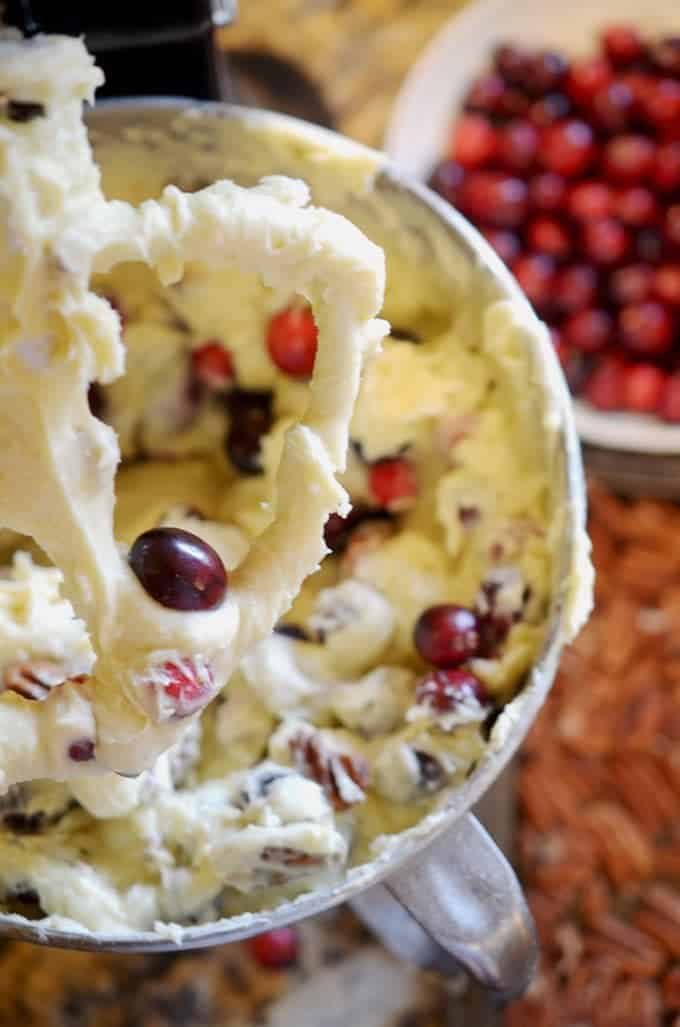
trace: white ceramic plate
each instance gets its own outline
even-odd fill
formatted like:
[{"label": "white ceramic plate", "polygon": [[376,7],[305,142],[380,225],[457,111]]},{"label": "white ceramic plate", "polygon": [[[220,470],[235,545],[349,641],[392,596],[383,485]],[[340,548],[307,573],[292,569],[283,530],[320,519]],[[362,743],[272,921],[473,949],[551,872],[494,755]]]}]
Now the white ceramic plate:
[{"label": "white ceramic plate", "polygon": [[[424,51],[405,80],[394,105],[385,140],[386,153],[409,174],[424,181],[443,154],[451,125],[468,89],[501,41],[516,41],[528,47],[555,46],[575,55],[594,51],[600,29],[611,23],[637,24],[647,35],[680,34],[680,0],[587,0],[475,0],[447,22]],[[602,414],[579,400],[575,401],[577,427],[583,440],[600,446],[622,450],[663,454],[680,453],[680,426],[666,424],[654,418],[635,414]]]}]

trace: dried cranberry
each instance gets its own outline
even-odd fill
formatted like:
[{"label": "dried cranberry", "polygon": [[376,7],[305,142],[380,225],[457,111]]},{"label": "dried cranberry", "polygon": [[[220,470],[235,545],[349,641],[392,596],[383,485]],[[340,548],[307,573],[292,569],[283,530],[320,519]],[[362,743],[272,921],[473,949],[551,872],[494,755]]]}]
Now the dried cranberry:
[{"label": "dried cranberry", "polygon": [[336,513],[332,513],[329,517],[324,528],[324,540],[329,549],[334,553],[341,553],[346,547],[354,530],[367,521],[381,521],[387,524],[391,523],[393,519],[387,511],[375,509],[358,503],[351,510],[347,516],[343,517]]},{"label": "dried cranberry", "polygon": [[680,306],[680,264],[664,265],[655,270],[653,277],[653,287],[655,295],[663,302],[675,306]]},{"label": "dried cranberry", "polygon": [[219,341],[211,340],[206,342],[191,352],[191,367],[195,379],[210,390],[219,391],[230,385],[234,378],[235,374],[232,355]]},{"label": "dried cranberry", "polygon": [[645,105],[645,112],[647,117],[657,130],[664,134],[669,132],[672,138],[677,138],[677,134],[680,130],[680,82],[666,78],[657,82],[655,88],[650,93]]},{"label": "dried cranberry", "polygon": [[518,257],[521,249],[521,245],[520,240],[516,233],[509,230],[499,229],[481,229],[482,233],[487,240],[496,252],[505,263],[510,264]]},{"label": "dried cranberry", "polygon": [[608,61],[597,57],[581,60],[573,63],[567,79],[566,89],[569,96],[576,105],[586,106],[590,103],[595,94],[609,83],[613,76],[612,68]]},{"label": "dried cranberry", "polygon": [[661,417],[669,422],[680,423],[680,372],[676,372],[668,378],[664,394],[660,402],[658,412]]},{"label": "dried cranberry", "polygon": [[528,118],[538,128],[544,128],[566,117],[571,113],[572,107],[570,100],[564,93],[550,93],[534,101],[530,106],[528,112]]},{"label": "dried cranberry", "polygon": [[436,166],[430,177],[428,185],[436,192],[449,202],[455,205],[457,201],[458,191],[464,178],[464,171],[459,165],[450,160],[445,160]]},{"label": "dried cranberry", "polygon": [[609,287],[610,297],[616,305],[623,306],[642,302],[650,296],[652,288],[653,276],[653,270],[646,264],[632,264],[618,269],[613,272],[609,280]]},{"label": "dried cranberry", "polygon": [[653,301],[645,302],[624,307],[619,314],[619,327],[622,340],[628,349],[637,354],[646,356],[664,354],[671,348],[673,341],[673,324],[671,316],[663,304]]},{"label": "dried cranberry", "polygon": [[225,442],[227,455],[236,468],[245,474],[253,475],[262,474],[261,455],[261,444],[263,436],[270,430],[273,424],[273,398],[271,392],[266,391],[234,389],[228,394],[227,405],[231,419]]},{"label": "dried cranberry", "polygon": [[680,142],[670,142],[661,145],[657,148],[653,177],[654,184],[665,193],[680,190]]},{"label": "dried cranberry", "polygon": [[527,241],[530,248],[539,253],[546,254],[558,260],[564,260],[569,256],[572,246],[572,242],[569,232],[566,227],[554,218],[540,217],[530,222],[527,228]]},{"label": "dried cranberry", "polygon": [[616,355],[605,355],[589,377],[583,389],[583,394],[593,406],[600,410],[607,411],[622,409],[625,404],[625,376],[626,368],[623,361]]},{"label": "dried cranberry", "polygon": [[373,464],[368,473],[368,483],[370,492],[374,500],[387,510],[395,511],[405,509],[414,503],[419,491],[418,480],[414,465],[409,461],[403,458],[388,458]]},{"label": "dried cranberry", "polygon": [[212,547],[193,533],[178,528],[160,527],[145,532],[138,537],[130,550],[129,559],[130,566],[145,590],[155,601],[170,609],[188,611],[203,611],[213,609],[222,604],[227,588],[227,575],[222,560]]},{"label": "dried cranberry", "polygon": [[162,667],[164,681],[163,686],[163,692],[174,701],[175,715],[179,718],[189,716],[205,705],[214,692],[214,683],[211,671],[207,668],[201,673],[192,659],[184,658],[175,662],[171,661],[165,662]]},{"label": "dried cranberry", "polygon": [[292,927],[282,927],[256,936],[247,941],[247,947],[254,960],[262,967],[270,969],[281,969],[291,966],[297,961],[299,948],[297,931]]},{"label": "dried cranberry", "polygon": [[499,103],[505,90],[505,84],[500,74],[490,73],[481,77],[473,84],[468,93],[465,102],[465,108],[470,111],[491,114],[498,113]]},{"label": "dried cranberry", "polygon": [[592,306],[598,290],[598,276],[594,268],[585,264],[576,264],[563,269],[558,275],[555,282],[554,291],[556,303],[561,312],[567,314],[573,314]]},{"label": "dried cranberry", "polygon": [[421,614],[414,627],[414,643],[417,650],[424,660],[440,668],[456,667],[477,655],[480,647],[479,625],[477,616],[472,610],[453,604],[443,604],[430,607]]},{"label": "dried cranberry", "polygon": [[533,166],[538,151],[539,137],[537,129],[526,119],[514,119],[503,128],[498,136],[497,151],[498,160],[505,169],[512,172],[526,172]]},{"label": "dried cranberry", "polygon": [[555,212],[562,208],[567,195],[567,183],[563,177],[552,172],[542,172],[529,179],[529,200],[532,207],[541,212]]},{"label": "dried cranberry", "polygon": [[551,296],[555,272],[555,266],[552,258],[543,254],[530,254],[521,257],[513,264],[512,270],[521,288],[528,298],[536,307],[541,308],[548,302]]},{"label": "dried cranberry", "polygon": [[603,48],[610,61],[616,65],[626,65],[632,63],[642,56],[644,49],[642,38],[635,27],[627,25],[612,25],[605,30],[602,37]]},{"label": "dried cranberry", "polygon": [[68,755],[71,760],[75,762],[86,762],[95,758],[95,745],[93,739],[84,738],[71,743],[68,748]]},{"label": "dried cranberry", "polygon": [[570,316],[563,325],[563,330],[565,341],[576,348],[588,353],[600,351],[606,347],[611,340],[613,328],[613,319],[605,310],[597,309],[586,309]]},{"label": "dried cranberry", "polygon": [[634,227],[641,227],[653,223],[658,215],[658,207],[654,194],[648,189],[642,186],[632,186],[622,189],[615,200],[615,213],[624,224]]},{"label": "dried cranberry", "polygon": [[611,188],[606,183],[595,181],[584,181],[573,186],[569,195],[568,209],[571,216],[580,221],[587,221],[607,217],[612,213],[613,196]]},{"label": "dried cranberry", "polygon": [[318,331],[311,311],[307,308],[294,307],[283,310],[271,318],[267,331],[266,342],[270,357],[278,369],[291,377],[306,379],[312,374],[316,355]]},{"label": "dried cranberry", "polygon": [[634,108],[634,97],[631,89],[624,81],[616,80],[599,89],[592,98],[590,105],[591,115],[596,125],[603,131],[610,134],[624,132],[630,125]]},{"label": "dried cranberry", "polygon": [[476,171],[469,174],[464,180],[458,192],[458,204],[461,210],[474,221],[480,221],[496,227],[513,228],[520,226],[526,215],[528,203],[528,192],[526,184],[521,179],[498,172],[488,171]]},{"label": "dried cranberry", "polygon": [[628,253],[630,241],[625,229],[619,221],[613,218],[606,218],[587,223],[583,227],[583,247],[586,255],[595,263],[604,265],[615,264],[623,260]]},{"label": "dried cranberry", "polygon": [[470,671],[458,669],[441,669],[432,671],[419,681],[416,687],[416,702],[440,713],[452,712],[462,705],[473,701],[485,707],[489,702],[488,692],[482,682]]},{"label": "dried cranberry", "polygon": [[652,364],[640,363],[632,365],[626,369],[624,383],[624,401],[627,409],[640,413],[654,413],[658,408],[664,396],[668,374]]},{"label": "dried cranberry", "polygon": [[455,127],[451,148],[451,155],[454,161],[464,168],[471,169],[481,167],[490,162],[496,154],[498,143],[496,131],[488,119],[482,115],[472,113],[461,116]]},{"label": "dried cranberry", "polygon": [[596,148],[592,128],[584,121],[573,118],[563,122],[559,122],[547,129],[541,142],[539,158],[547,169],[571,178],[582,173],[591,165],[596,155]]},{"label": "dried cranberry", "polygon": [[610,180],[628,184],[637,184],[646,181],[654,168],[655,158],[655,146],[646,136],[629,134],[620,136],[610,141],[605,147],[603,153],[603,166],[605,173]]}]

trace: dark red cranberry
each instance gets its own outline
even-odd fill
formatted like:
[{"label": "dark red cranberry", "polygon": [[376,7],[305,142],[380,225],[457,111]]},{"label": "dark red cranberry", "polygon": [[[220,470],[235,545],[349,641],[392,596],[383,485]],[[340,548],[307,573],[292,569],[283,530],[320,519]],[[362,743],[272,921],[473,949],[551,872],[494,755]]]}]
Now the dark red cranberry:
[{"label": "dark red cranberry", "polygon": [[667,208],[664,220],[664,236],[671,247],[680,247],[680,202]]},{"label": "dark red cranberry", "polygon": [[385,523],[389,523],[393,520],[387,512],[363,505],[357,503],[347,516],[343,517],[336,513],[330,515],[324,528],[324,540],[329,549],[334,553],[340,553],[346,548],[355,529],[367,521],[375,521],[379,520]]},{"label": "dark red cranberry", "polygon": [[597,264],[609,265],[618,263],[625,258],[629,250],[630,242],[627,232],[621,223],[613,218],[605,218],[600,220],[586,223],[583,228],[583,246],[585,254]]},{"label": "dark red cranberry", "polygon": [[635,27],[628,25],[612,25],[605,30],[602,36],[602,42],[604,51],[609,60],[616,66],[623,66],[631,64],[640,58],[644,52],[644,46],[641,36]]},{"label": "dark red cranberry", "polygon": [[498,47],[494,54],[494,61],[495,67],[505,82],[517,86],[523,87],[527,77],[532,57],[525,51],[513,45],[505,44]]},{"label": "dark red cranberry", "polygon": [[680,264],[669,264],[662,266],[655,270],[653,277],[653,287],[655,295],[663,302],[675,306],[680,306]]},{"label": "dark red cranberry", "polygon": [[615,80],[597,91],[593,97],[590,106],[592,118],[598,127],[603,131],[611,134],[625,131],[630,125],[634,109],[634,97],[632,91],[623,80]]},{"label": "dark red cranberry", "polygon": [[612,68],[608,61],[595,57],[574,62],[568,75],[566,89],[569,96],[574,103],[581,106],[588,106],[597,92],[606,86],[613,78]]},{"label": "dark red cranberry", "polygon": [[646,136],[629,134],[620,136],[608,142],[603,151],[603,169],[608,179],[627,184],[638,184],[647,181],[654,167],[655,161],[655,146]]},{"label": "dark red cranberry", "polygon": [[175,708],[175,717],[182,718],[191,715],[206,704],[213,694],[214,690],[214,683],[211,671],[207,669],[200,674],[193,660],[185,658],[175,662],[165,662],[162,668],[165,680],[163,687],[164,693],[173,700]]},{"label": "dark red cranberry", "polygon": [[626,367],[623,361],[616,355],[605,355],[589,377],[583,389],[583,394],[588,401],[599,410],[606,411],[621,410],[625,404],[625,379]]},{"label": "dark red cranberry", "polygon": [[619,315],[619,327],[622,340],[628,349],[634,353],[645,356],[658,355],[666,352],[671,348],[673,341],[673,321],[665,305],[655,301],[647,301],[623,308]]},{"label": "dark red cranberry", "polygon": [[539,139],[538,130],[526,119],[515,119],[507,124],[500,132],[498,138],[497,153],[498,159],[503,167],[512,172],[526,172],[533,166],[538,149]]},{"label": "dark red cranberry", "polygon": [[469,169],[479,168],[491,162],[497,151],[498,145],[498,140],[496,131],[488,119],[480,114],[471,113],[462,115],[458,120],[454,130],[451,148],[451,155],[454,161],[464,168]]},{"label": "dark red cranberry", "polygon": [[615,199],[615,213],[624,224],[637,228],[654,223],[658,214],[658,206],[654,194],[648,189],[642,186],[631,186],[621,190]]},{"label": "dark red cranberry", "polygon": [[557,306],[563,314],[573,314],[586,309],[593,305],[598,289],[598,274],[592,266],[585,264],[577,264],[565,268],[557,274],[554,287],[554,293]]},{"label": "dark red cranberry", "polygon": [[520,240],[516,233],[508,230],[498,229],[482,229],[482,233],[500,257],[505,263],[510,264],[518,257],[521,249],[521,245]]},{"label": "dark red cranberry", "polygon": [[170,609],[188,611],[204,611],[216,608],[223,602],[227,588],[227,574],[221,559],[215,550],[204,541],[192,533],[178,528],[160,527],[145,532],[138,537],[130,550],[129,559],[130,566],[148,595],[162,605]]},{"label": "dark red cranberry", "polygon": [[532,304],[539,308],[544,306],[550,301],[555,272],[555,266],[552,258],[543,254],[529,254],[519,258],[512,266],[513,272],[521,288]]},{"label": "dark red cranberry", "polygon": [[680,191],[680,142],[669,142],[661,145],[657,148],[653,177],[654,184],[662,191],[671,193],[675,191]]},{"label": "dark red cranberry", "polygon": [[662,256],[663,252],[663,241],[659,232],[653,228],[646,228],[641,230],[636,234],[634,243],[636,256],[643,262],[654,264],[658,263]]},{"label": "dark red cranberry", "polygon": [[626,370],[624,381],[624,401],[627,409],[639,413],[652,413],[657,410],[665,393],[666,383],[668,374],[652,364],[644,363],[631,364]]},{"label": "dark red cranberry", "polygon": [[494,114],[498,112],[499,104],[506,87],[500,74],[490,73],[481,77],[472,85],[465,102],[465,108],[470,111],[488,114]]},{"label": "dark red cranberry", "polygon": [[235,376],[232,354],[218,341],[210,340],[191,352],[191,366],[194,378],[209,389],[215,391],[223,390],[231,384]]},{"label": "dark red cranberry", "polygon": [[656,83],[655,89],[649,95],[645,107],[646,116],[655,128],[664,135],[669,132],[671,139],[677,139],[680,128],[680,82],[670,78],[664,78]]},{"label": "dark red cranberry", "polygon": [[661,417],[669,422],[680,423],[680,372],[676,372],[668,378],[664,394],[659,405],[658,412]]},{"label": "dark red cranberry", "polygon": [[680,36],[664,38],[651,44],[648,49],[648,56],[654,66],[664,75],[680,77]]},{"label": "dark red cranberry", "polygon": [[431,672],[416,684],[416,702],[421,705],[425,705],[437,712],[444,713],[455,711],[462,704],[474,701],[483,706],[489,704],[488,692],[480,680],[469,671],[457,669],[442,669]]},{"label": "dark red cranberry", "polygon": [[643,302],[651,296],[653,277],[653,271],[651,267],[645,264],[631,264],[612,271],[609,281],[609,291],[611,300],[618,306],[626,306]]},{"label": "dark red cranberry", "polygon": [[569,193],[568,209],[571,216],[580,221],[586,221],[595,220],[609,216],[612,212],[613,196],[611,188],[605,183],[597,181],[584,181],[574,185]]},{"label": "dark red cranberry", "polygon": [[233,389],[228,395],[227,404],[231,420],[225,443],[227,455],[234,466],[244,474],[255,475],[262,473],[261,456],[261,446],[262,438],[273,426],[273,397],[269,391]]},{"label": "dark red cranberry", "polygon": [[527,228],[527,241],[530,248],[539,253],[546,254],[553,257],[557,260],[564,260],[569,256],[572,246],[572,241],[568,230],[563,224],[554,218],[540,217],[531,221]]},{"label": "dark red cranberry", "polygon": [[416,499],[419,491],[418,479],[414,465],[405,458],[398,457],[381,460],[371,466],[368,473],[368,484],[372,498],[381,506],[390,511],[398,511],[412,506]]},{"label": "dark red cranberry", "polygon": [[446,668],[456,667],[478,655],[480,643],[478,618],[474,612],[464,607],[452,604],[443,604],[430,607],[422,613],[415,624],[414,633],[414,645],[423,659],[437,667]]},{"label": "dark red cranberry", "polygon": [[507,87],[499,102],[498,114],[507,119],[527,116],[530,104],[530,100],[526,92],[519,88]]},{"label": "dark red cranberry", "polygon": [[266,343],[271,359],[280,370],[291,377],[306,379],[312,374],[316,355],[318,331],[311,310],[303,307],[293,307],[281,311],[270,320],[267,332]]},{"label": "dark red cranberry", "polygon": [[541,97],[550,92],[559,88],[564,80],[568,71],[568,64],[566,60],[560,53],[553,51],[543,51],[529,58],[524,84],[527,91],[536,96]]},{"label": "dark red cranberry", "polygon": [[586,309],[570,316],[565,322],[562,329],[566,342],[578,349],[588,353],[600,351],[606,347],[611,340],[613,328],[613,318],[603,309]]},{"label": "dark red cranberry", "polygon": [[519,178],[492,171],[476,171],[469,174],[462,183],[458,195],[458,204],[461,210],[474,221],[480,221],[500,228],[514,228],[521,225],[526,215],[528,203],[528,190],[526,184]]},{"label": "dark red cranberry", "polygon": [[93,740],[88,738],[84,738],[70,743],[68,750],[68,755],[71,760],[75,762],[84,762],[91,761],[95,756],[95,745]]},{"label": "dark red cranberry", "polygon": [[104,420],[107,407],[106,399],[103,388],[98,382],[94,381],[89,384],[87,399],[90,411],[93,416],[100,420]]},{"label": "dark red cranberry", "polygon": [[528,118],[539,129],[548,127],[556,122],[565,118],[571,113],[572,107],[570,100],[564,93],[549,93],[536,100],[530,105],[528,112]]},{"label": "dark red cranberry", "polygon": [[253,959],[262,967],[269,969],[281,969],[291,966],[297,961],[299,947],[297,931],[292,927],[282,927],[259,935],[248,940],[246,944]]},{"label": "dark red cranberry", "polygon": [[567,195],[567,184],[563,177],[552,172],[542,172],[529,179],[529,200],[532,207],[539,211],[551,213],[562,209]]},{"label": "dark red cranberry", "polygon": [[445,160],[436,166],[430,177],[428,185],[436,192],[449,202],[455,205],[457,201],[458,192],[464,177],[464,171],[459,165],[450,160]]},{"label": "dark red cranberry", "polygon": [[582,173],[592,164],[597,152],[592,129],[586,122],[576,119],[570,119],[566,121],[557,123],[546,130],[542,140],[539,152],[539,159],[547,169],[571,178]]}]

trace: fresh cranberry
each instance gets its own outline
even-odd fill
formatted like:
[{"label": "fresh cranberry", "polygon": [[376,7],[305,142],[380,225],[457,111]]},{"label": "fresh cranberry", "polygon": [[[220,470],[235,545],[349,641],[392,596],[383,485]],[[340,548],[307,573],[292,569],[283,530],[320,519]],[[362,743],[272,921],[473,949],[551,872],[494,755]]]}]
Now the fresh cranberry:
[{"label": "fresh cranberry", "polygon": [[263,436],[270,430],[273,424],[273,397],[271,392],[264,390],[255,390],[233,389],[228,395],[227,404],[230,416],[230,423],[225,442],[226,452],[232,464],[245,475],[257,475],[263,473],[261,462],[261,445]]},{"label": "fresh cranberry", "polygon": [[474,612],[464,607],[452,604],[442,604],[430,607],[422,613],[415,624],[414,633],[414,643],[417,650],[424,660],[440,668],[449,668],[456,667],[478,655],[480,643],[478,618]]},{"label": "fresh cranberry", "polygon": [[628,184],[636,184],[645,182],[654,168],[655,160],[655,146],[646,136],[636,135],[622,135],[610,141],[605,147],[603,154],[603,169],[608,179]]},{"label": "fresh cranberry", "polygon": [[672,192],[680,190],[680,142],[671,142],[660,145],[657,150],[653,176],[654,184],[664,192]]},{"label": "fresh cranberry", "polygon": [[542,51],[529,58],[524,84],[527,91],[536,96],[541,97],[553,90],[558,89],[564,80],[568,70],[568,64],[566,60],[560,53],[553,51]]},{"label": "fresh cranberry", "polygon": [[634,97],[632,91],[626,83],[620,80],[615,80],[596,92],[591,101],[591,115],[598,127],[605,132],[611,134],[625,131],[630,124],[634,108]]},{"label": "fresh cranberry", "polygon": [[680,264],[669,265],[662,266],[655,270],[653,280],[653,286],[655,295],[663,302],[675,306],[680,306]]},{"label": "fresh cranberry", "polygon": [[615,213],[624,224],[637,228],[654,223],[658,214],[658,206],[654,194],[648,189],[642,186],[631,186],[621,190],[615,198]]},{"label": "fresh cranberry", "polygon": [[227,574],[221,559],[215,550],[199,537],[190,532],[178,528],[160,527],[145,532],[138,537],[130,550],[129,561],[131,568],[145,590],[155,601],[170,609],[186,611],[203,611],[213,609],[222,604],[227,588]]},{"label": "fresh cranberry", "polygon": [[652,44],[648,50],[648,55],[652,63],[661,73],[671,76],[680,77],[680,36],[664,38]]},{"label": "fresh cranberry", "polygon": [[215,391],[219,391],[225,388],[233,381],[235,374],[233,360],[230,352],[223,347],[219,341],[208,341],[191,352],[191,366],[195,379],[208,388]]},{"label": "fresh cranberry", "polygon": [[499,102],[499,107],[498,111],[499,115],[507,119],[527,116],[530,104],[530,100],[526,92],[519,88],[508,87],[504,92]]},{"label": "fresh cranberry", "polygon": [[436,166],[430,177],[428,185],[451,204],[456,204],[459,190],[464,178],[464,170],[452,160],[445,160]]},{"label": "fresh cranberry", "polygon": [[457,669],[440,669],[431,672],[416,684],[416,702],[441,713],[452,712],[462,704],[473,700],[484,706],[490,702],[486,688],[478,678],[469,671]]},{"label": "fresh cranberry", "polygon": [[549,93],[534,101],[530,106],[528,112],[528,118],[538,128],[545,128],[566,117],[571,113],[572,106],[568,97],[563,93]]},{"label": "fresh cranberry", "polygon": [[612,355],[608,355],[603,357],[586,382],[583,391],[584,396],[596,408],[605,411],[611,411],[623,408],[625,401],[625,379],[626,367],[619,357]]},{"label": "fresh cranberry", "polygon": [[680,203],[667,207],[664,223],[664,236],[671,247],[680,247]]},{"label": "fresh cranberry", "polygon": [[312,373],[316,355],[318,331],[311,311],[307,307],[285,309],[270,319],[266,341],[268,350],[274,364],[284,373],[295,378],[308,378]]},{"label": "fresh cranberry", "polygon": [[489,114],[494,114],[498,112],[499,104],[506,87],[501,75],[490,73],[481,77],[472,85],[465,102],[466,109],[470,111]]},{"label": "fresh cranberry", "polygon": [[626,369],[624,383],[624,401],[627,409],[641,413],[654,413],[658,408],[664,395],[668,376],[664,371],[651,364],[645,363],[633,364]]},{"label": "fresh cranberry", "polygon": [[451,150],[451,155],[454,161],[464,168],[470,169],[477,168],[489,163],[496,154],[498,143],[496,131],[487,118],[480,114],[470,113],[460,117],[455,127]]},{"label": "fresh cranberry", "polygon": [[585,264],[577,264],[565,268],[559,272],[555,282],[554,289],[556,304],[560,311],[566,314],[573,314],[591,307],[595,299],[598,288],[598,274],[592,266]]},{"label": "fresh cranberry", "polygon": [[648,118],[658,131],[665,135],[669,133],[671,138],[676,138],[680,132],[680,82],[669,78],[665,78],[657,82],[655,89],[650,95],[645,106],[645,111]]},{"label": "fresh cranberry", "polygon": [[414,465],[409,461],[400,457],[381,460],[371,466],[368,475],[369,490],[374,500],[387,510],[396,511],[407,508],[414,503],[419,491],[418,480]]},{"label": "fresh cranberry", "polygon": [[654,228],[644,228],[637,233],[635,239],[635,251],[638,258],[642,261],[651,264],[655,264],[659,262],[663,253],[663,241],[659,232]]},{"label": "fresh cranberry", "polygon": [[574,103],[583,106],[588,106],[596,93],[603,88],[612,80],[613,74],[612,68],[608,61],[596,57],[581,60],[573,63],[567,79],[567,93]]},{"label": "fresh cranberry", "polygon": [[606,265],[618,263],[625,258],[629,249],[630,241],[625,229],[619,221],[613,218],[606,218],[586,223],[583,228],[583,245],[586,255],[596,263]]},{"label": "fresh cranberry", "polygon": [[563,332],[565,340],[574,347],[585,352],[596,352],[605,348],[611,339],[613,328],[613,319],[606,311],[599,309],[587,309],[571,315],[563,325]]},{"label": "fresh cranberry", "polygon": [[621,80],[627,85],[631,92],[633,97],[633,111],[635,115],[640,116],[644,120],[648,100],[656,86],[656,80],[654,76],[638,71],[631,71],[624,74]]},{"label": "fresh cranberry", "polygon": [[563,177],[552,172],[542,172],[529,179],[529,200],[532,207],[542,212],[554,212],[562,209],[567,193],[567,184]]},{"label": "fresh cranberry", "polygon": [[520,240],[516,233],[508,230],[500,229],[482,229],[482,233],[500,257],[505,263],[510,264],[517,258],[520,252],[521,248]]},{"label": "fresh cranberry", "polygon": [[551,256],[558,260],[566,259],[569,255],[572,247],[571,237],[565,226],[555,219],[546,217],[539,217],[530,222],[527,228],[527,241],[531,249],[537,252]]},{"label": "fresh cranberry", "polygon": [[680,423],[680,372],[676,372],[668,378],[665,391],[658,408],[658,412],[661,417],[669,422]]},{"label": "fresh cranberry", "polygon": [[619,316],[619,326],[622,340],[628,349],[637,354],[646,356],[663,354],[671,348],[673,341],[673,324],[671,316],[663,304],[653,301],[647,301],[622,308]]},{"label": "fresh cranberry", "polygon": [[214,683],[211,671],[207,668],[200,674],[194,661],[188,658],[184,658],[177,661],[169,661],[164,663],[162,667],[163,681],[163,692],[172,699],[175,707],[175,716],[182,718],[192,714],[205,705],[214,692]]},{"label": "fresh cranberry", "polygon": [[593,161],[596,151],[593,131],[586,122],[576,119],[571,119],[557,123],[546,130],[541,143],[539,157],[544,166],[549,170],[570,177],[583,173]]},{"label": "fresh cranberry", "polygon": [[513,45],[505,44],[498,47],[494,54],[494,61],[495,67],[506,83],[520,87],[524,85],[530,67],[531,57],[523,50]]},{"label": "fresh cranberry", "polygon": [[524,172],[529,170],[534,164],[538,148],[539,141],[538,130],[526,119],[515,119],[507,124],[500,132],[498,140],[498,158],[502,166],[512,172]]},{"label": "fresh cranberry", "polygon": [[281,969],[291,966],[297,961],[299,947],[297,931],[291,927],[282,927],[256,936],[248,940],[246,944],[253,959],[262,967],[269,969]]},{"label": "fresh cranberry", "polygon": [[625,266],[613,271],[609,280],[609,291],[611,300],[618,306],[626,306],[643,302],[651,295],[653,279],[653,270],[649,265],[639,263]]},{"label": "fresh cranberry", "polygon": [[68,755],[71,760],[75,762],[88,762],[95,758],[95,745],[93,740],[88,738],[84,738],[70,743],[68,750]]},{"label": "fresh cranberry", "polygon": [[597,181],[584,181],[574,185],[569,193],[568,209],[571,216],[580,221],[586,221],[595,220],[609,216],[612,211],[613,196],[611,188],[607,184]]},{"label": "fresh cranberry", "polygon": [[634,26],[624,25],[612,25],[603,32],[602,43],[605,54],[612,63],[618,66],[631,64],[643,55],[644,47],[640,34]]},{"label": "fresh cranberry", "polygon": [[528,254],[519,258],[512,266],[513,272],[521,288],[532,304],[539,308],[543,307],[550,299],[554,278],[555,268],[553,259],[543,254]]},{"label": "fresh cranberry", "polygon": [[528,202],[528,190],[526,184],[519,178],[492,171],[476,171],[469,174],[464,181],[459,191],[458,202],[460,209],[474,221],[485,222],[496,227],[507,228],[514,228],[519,226],[525,218]]}]

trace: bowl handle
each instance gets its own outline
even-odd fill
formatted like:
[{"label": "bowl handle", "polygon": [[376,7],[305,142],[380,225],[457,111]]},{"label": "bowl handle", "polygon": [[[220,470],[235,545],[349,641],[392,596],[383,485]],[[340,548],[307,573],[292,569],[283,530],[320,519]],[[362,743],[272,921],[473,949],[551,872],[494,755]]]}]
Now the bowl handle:
[{"label": "bowl handle", "polygon": [[466,814],[421,854],[377,885],[352,900],[352,908],[393,954],[410,962],[448,974],[459,973],[461,965],[501,1001],[508,1001],[519,996],[526,990],[536,968],[538,951],[534,925],[519,883],[510,865],[487,832],[472,814]]}]

